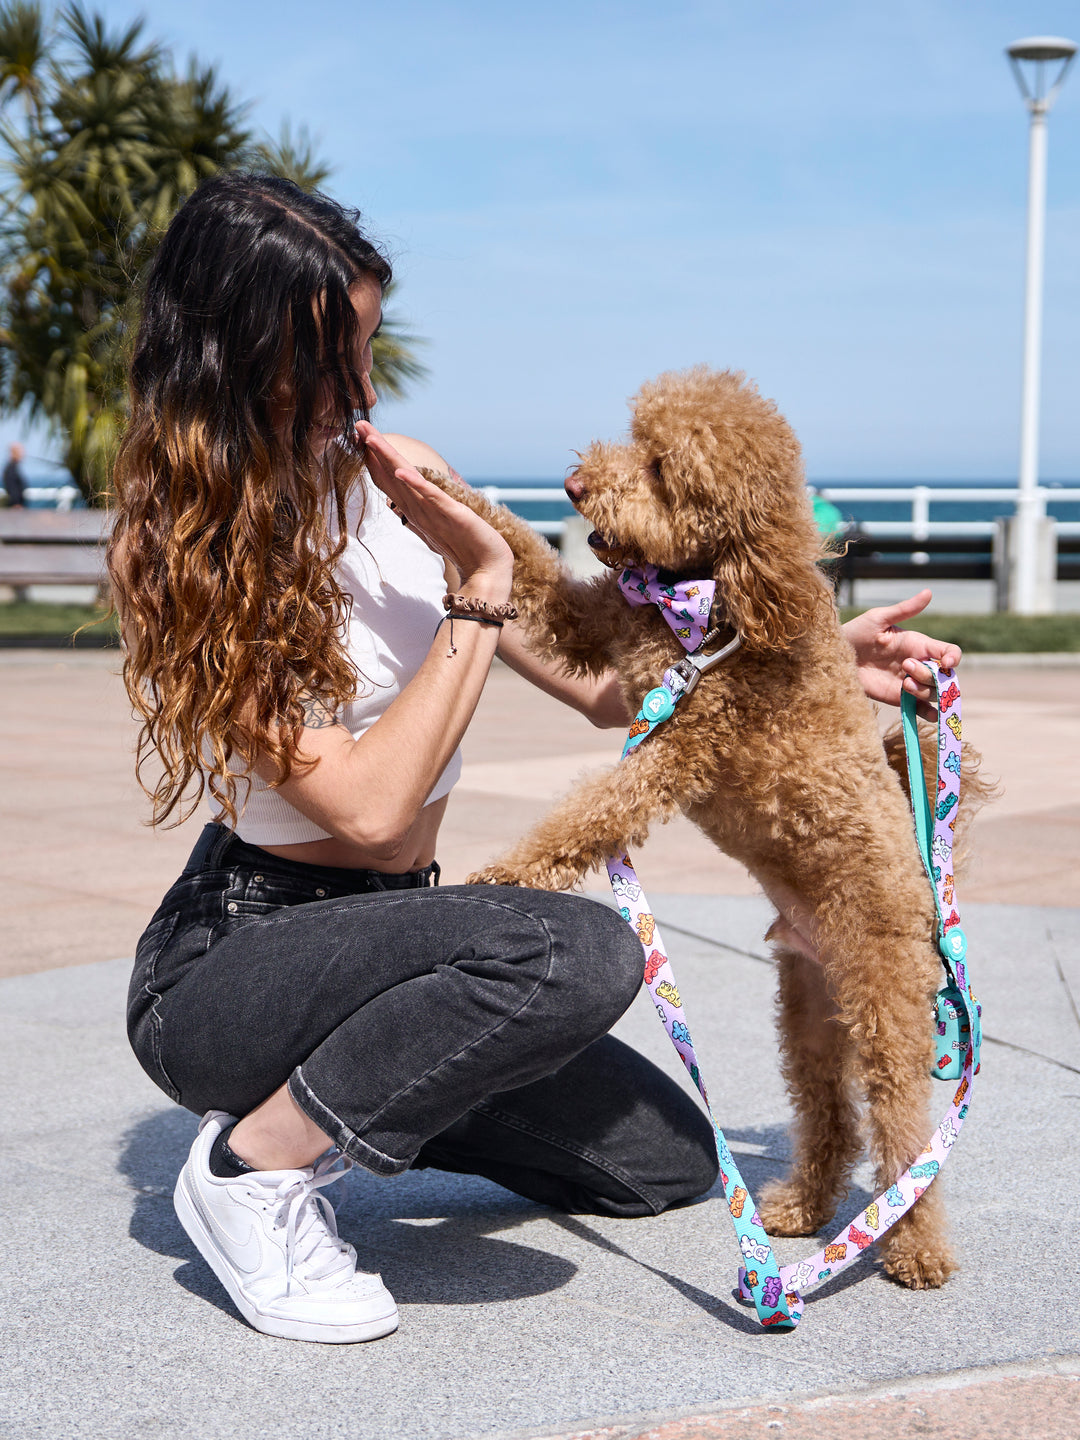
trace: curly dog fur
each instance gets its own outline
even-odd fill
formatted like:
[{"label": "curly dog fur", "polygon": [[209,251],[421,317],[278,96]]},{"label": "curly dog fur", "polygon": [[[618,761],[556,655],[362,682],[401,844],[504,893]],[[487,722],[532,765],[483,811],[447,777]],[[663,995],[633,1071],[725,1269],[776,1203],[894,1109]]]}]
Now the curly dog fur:
[{"label": "curly dog fur", "polygon": [[[651,824],[684,812],[721,850],[746,864],[780,912],[770,932],[779,964],[778,1010],[783,1071],[795,1112],[795,1159],[789,1175],[766,1189],[759,1208],[767,1229],[783,1236],[814,1233],[831,1217],[862,1148],[859,1095],[866,1101],[869,1144],[881,1188],[895,1181],[931,1136],[931,1002],[943,974],[933,942],[934,906],[915,844],[904,788],[884,749],[821,567],[822,547],[807,497],[797,439],[778,411],[738,374],[698,368],[662,376],[639,391],[627,442],[591,445],[566,487],[579,511],[596,529],[592,542],[609,566],[646,562],[686,576],[712,576],[718,585],[711,623],[742,635],[742,649],[705,677],[669,720],[616,768],[588,778],[511,850],[472,881],[565,890],[622,848],[642,844]],[[619,673],[630,714],[683,650],[655,608],[627,606],[611,574],[576,581],[527,524],[439,476],[439,482],[494,524],[515,550],[514,599],[531,648],[581,674]],[[911,1288],[940,1286],[956,1267],[946,1239],[941,1187],[936,1183],[882,1241],[886,1271]]]}]

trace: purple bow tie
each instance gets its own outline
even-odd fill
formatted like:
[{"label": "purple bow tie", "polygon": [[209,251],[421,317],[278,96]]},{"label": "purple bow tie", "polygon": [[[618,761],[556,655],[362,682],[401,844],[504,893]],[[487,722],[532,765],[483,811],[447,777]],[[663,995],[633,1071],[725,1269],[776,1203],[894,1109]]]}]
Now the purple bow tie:
[{"label": "purple bow tie", "polygon": [[642,568],[628,567],[620,575],[618,585],[628,602],[635,606],[655,604],[687,652],[696,651],[708,629],[708,621],[715,591],[715,582],[711,579],[676,581],[672,586],[659,583],[657,566],[647,565]]}]

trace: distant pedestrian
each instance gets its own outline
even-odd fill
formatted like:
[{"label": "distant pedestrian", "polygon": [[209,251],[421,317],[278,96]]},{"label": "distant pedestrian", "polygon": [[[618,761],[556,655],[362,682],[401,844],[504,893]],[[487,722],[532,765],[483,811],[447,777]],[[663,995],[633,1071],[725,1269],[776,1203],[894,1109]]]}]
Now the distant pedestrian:
[{"label": "distant pedestrian", "polygon": [[810,487],[814,519],[820,534],[827,540],[832,540],[842,536],[849,526],[849,522],[837,506],[818,489]]},{"label": "distant pedestrian", "polygon": [[25,483],[21,468],[21,463],[25,455],[25,449],[20,443],[16,442],[10,446],[9,460],[4,469],[2,479],[8,502],[9,508],[23,508],[25,501]]}]

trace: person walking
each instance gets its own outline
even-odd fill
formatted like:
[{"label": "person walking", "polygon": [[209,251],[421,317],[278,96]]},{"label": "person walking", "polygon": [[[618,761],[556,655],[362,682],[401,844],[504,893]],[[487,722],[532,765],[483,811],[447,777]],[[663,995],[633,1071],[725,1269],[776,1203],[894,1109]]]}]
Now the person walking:
[{"label": "person walking", "polygon": [[9,508],[23,508],[25,504],[25,483],[21,467],[25,454],[25,450],[21,443],[15,442],[9,447],[9,459],[4,468],[2,478]]},{"label": "person walking", "polygon": [[[642,984],[641,945],[615,911],[576,895],[438,884],[437,831],[460,768],[459,748],[497,651],[517,672],[604,726],[628,721],[616,676],[581,680],[532,657],[513,624],[511,552],[495,530],[418,473],[417,464],[448,471],[443,457],[418,440],[380,434],[370,423],[372,349],[392,268],[362,231],[357,213],[277,178],[225,173],[203,184],[175,216],[149,268],[130,373],[131,417],[117,458],[109,567],[124,640],[126,687],[142,719],[138,763],[158,824],[186,819],[204,794],[214,814],[139,941],[129,992],[128,1031],[138,1061],[165,1094],[203,1118],[174,1192],[181,1223],[248,1323],[272,1336],[337,1343],[376,1339],[397,1327],[397,1307],[378,1276],[358,1272],[355,1249],[340,1238],[323,1188],[353,1164],[381,1177],[425,1167],[483,1176],[545,1206],[617,1216],[653,1215],[706,1193],[718,1174],[711,1125],[677,1082],[608,1033]],[[926,671],[905,669],[920,645],[864,625],[854,642],[873,685],[897,699],[902,682],[925,691]]]}]

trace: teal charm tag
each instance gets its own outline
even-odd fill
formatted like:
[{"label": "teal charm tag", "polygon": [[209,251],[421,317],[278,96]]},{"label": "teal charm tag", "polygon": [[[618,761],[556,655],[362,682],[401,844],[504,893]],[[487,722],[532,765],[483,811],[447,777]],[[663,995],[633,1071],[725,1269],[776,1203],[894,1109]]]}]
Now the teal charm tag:
[{"label": "teal charm tag", "polygon": [[671,693],[667,688],[662,686],[650,690],[644,697],[641,708],[643,716],[651,723],[658,724],[668,719],[674,711],[675,701]]},{"label": "teal charm tag", "polygon": [[947,931],[941,938],[939,942],[939,948],[945,959],[955,964],[964,960],[967,952],[967,943],[966,936],[960,926],[956,925]]}]

